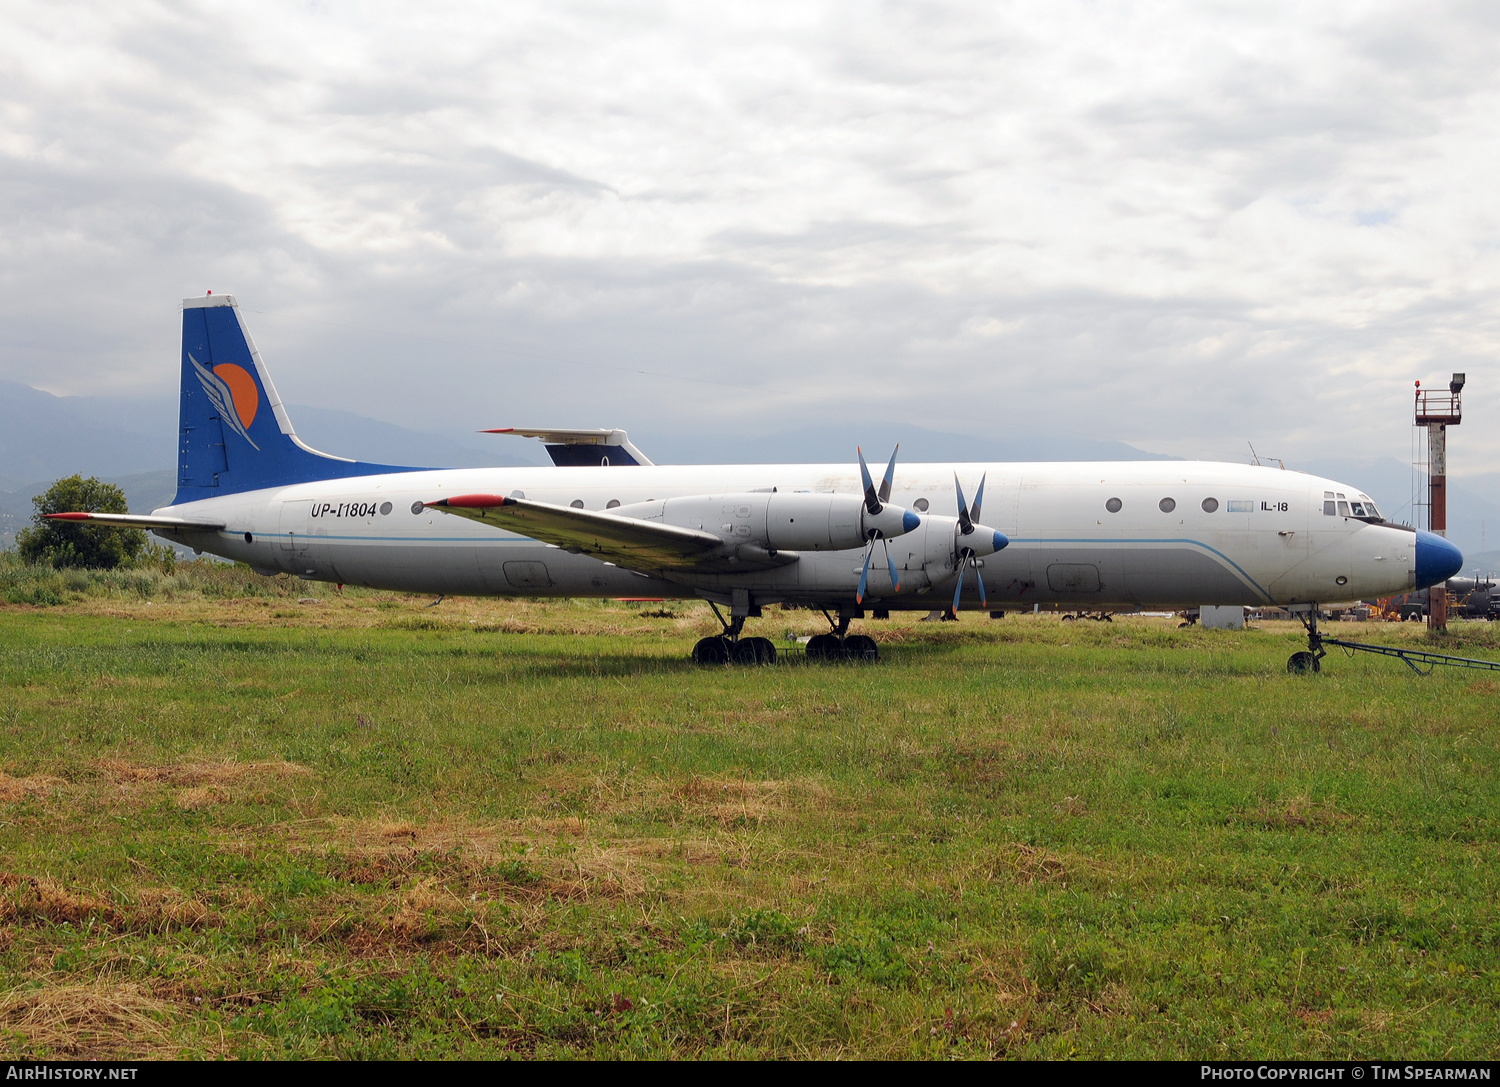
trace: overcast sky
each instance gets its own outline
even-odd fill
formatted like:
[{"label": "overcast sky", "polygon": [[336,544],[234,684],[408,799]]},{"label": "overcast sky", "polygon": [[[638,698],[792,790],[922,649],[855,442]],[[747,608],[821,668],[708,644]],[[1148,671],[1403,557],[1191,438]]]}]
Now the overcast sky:
[{"label": "overcast sky", "polygon": [[0,376],[59,393],[176,394],[180,298],[210,289],[238,296],[285,400],[346,409],[421,428],[548,424],[745,435],[866,417],[969,433],[1050,426],[1177,455],[1244,460],[1246,440],[1277,457],[1410,455],[1410,383],[1468,371],[1467,423],[1452,441],[1455,474],[1500,471],[1500,392],[1492,363],[1500,338],[1500,4],[1205,3],[862,4],[440,3],[5,3],[0,10]]}]

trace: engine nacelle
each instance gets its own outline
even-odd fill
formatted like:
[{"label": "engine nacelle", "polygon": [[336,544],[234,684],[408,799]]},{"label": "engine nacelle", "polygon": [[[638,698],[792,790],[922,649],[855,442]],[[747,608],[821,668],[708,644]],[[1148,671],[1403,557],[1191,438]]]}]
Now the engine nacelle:
[{"label": "engine nacelle", "polygon": [[1003,532],[975,523],[968,534],[963,533],[958,518],[929,515],[925,519],[928,526],[925,543],[925,565],[934,573],[934,580],[941,580],[941,571],[951,571],[956,569],[958,558],[963,550],[981,558],[1002,550],[1010,542]]},{"label": "engine nacelle", "polygon": [[872,535],[891,538],[905,534],[922,523],[917,513],[886,503],[878,514],[870,514],[861,497],[846,494],[799,492],[752,492],[683,497],[619,507],[614,513],[723,535],[727,543],[751,543],[771,551],[840,551],[864,547]]}]

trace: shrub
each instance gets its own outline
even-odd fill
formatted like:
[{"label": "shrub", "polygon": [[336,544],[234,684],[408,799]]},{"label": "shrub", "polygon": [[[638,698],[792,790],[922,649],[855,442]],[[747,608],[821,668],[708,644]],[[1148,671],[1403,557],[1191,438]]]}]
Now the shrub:
[{"label": "shrub", "polygon": [[85,479],[76,474],[57,481],[42,495],[34,497],[33,526],[16,533],[16,544],[22,558],[31,563],[41,563],[60,568],[110,569],[131,564],[146,546],[145,533],[139,529],[46,520],[46,514],[66,512],[128,513],[127,501],[121,488],[92,477]]}]

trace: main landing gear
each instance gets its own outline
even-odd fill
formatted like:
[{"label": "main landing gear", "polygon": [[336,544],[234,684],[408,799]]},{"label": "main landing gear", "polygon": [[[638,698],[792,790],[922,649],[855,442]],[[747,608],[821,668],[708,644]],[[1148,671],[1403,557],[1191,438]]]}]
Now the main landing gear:
[{"label": "main landing gear", "polygon": [[806,645],[806,655],[809,660],[828,661],[854,660],[872,662],[878,660],[878,647],[873,638],[861,634],[849,635],[848,629],[852,616],[841,613],[837,621],[824,609],[823,613],[833,629],[830,634],[813,636]]},{"label": "main landing gear", "polygon": [[776,663],[777,655],[775,645],[768,639],[761,637],[740,638],[746,616],[737,615],[726,621],[716,605],[709,602],[724,629],[723,634],[702,639],[693,647],[692,660],[699,665],[715,664],[764,665]]},{"label": "main landing gear", "polygon": [[[696,643],[692,652],[692,661],[702,665],[716,664],[763,665],[775,663],[778,655],[774,643],[763,637],[741,637],[745,615],[734,615],[726,621],[716,604],[709,603],[724,629],[721,635],[706,637]],[[875,661],[879,658],[877,643],[867,635],[847,633],[853,615],[841,613],[836,621],[825,609],[823,613],[830,623],[832,633],[813,636],[806,645],[806,658],[811,661]]]}]

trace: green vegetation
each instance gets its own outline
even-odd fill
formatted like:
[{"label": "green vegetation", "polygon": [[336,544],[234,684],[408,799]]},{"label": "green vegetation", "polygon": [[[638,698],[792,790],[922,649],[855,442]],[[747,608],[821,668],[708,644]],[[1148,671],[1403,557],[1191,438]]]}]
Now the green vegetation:
[{"label": "green vegetation", "polygon": [[33,526],[16,533],[16,546],[21,558],[27,562],[54,566],[105,569],[131,565],[147,546],[146,534],[140,529],[48,521],[45,515],[66,512],[128,513],[127,497],[118,486],[91,477],[86,480],[77,474],[56,481],[44,494],[33,497]]},{"label": "green vegetation", "polygon": [[[143,591],[100,581],[60,606],[0,606],[0,1036],[12,1055],[382,1056],[1489,1057],[1500,1035],[1496,681],[1455,671],[1418,679],[1393,662],[1331,657],[1321,677],[1285,674],[1298,629],[1281,623],[1242,633],[1178,629],[1166,620],[1063,623],[1049,617],[860,624],[881,642],[881,664],[696,669],[683,658],[714,621],[700,606],[427,600],[273,581],[219,566],[219,596],[165,574]],[[818,616],[768,610],[757,634],[813,633]],[[1465,653],[1500,658],[1498,640],[1480,624],[1454,627]],[[1422,640],[1418,629],[1360,626],[1361,637]]]},{"label": "green vegetation", "polygon": [[95,601],[176,602],[246,598],[296,598],[308,593],[308,585],[294,579],[266,577],[254,573],[248,566],[207,559],[181,563],[169,547],[149,544],[132,565],[110,568],[57,567],[47,562],[28,562],[18,551],[0,552],[0,603],[46,607]]}]

